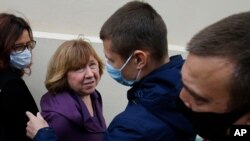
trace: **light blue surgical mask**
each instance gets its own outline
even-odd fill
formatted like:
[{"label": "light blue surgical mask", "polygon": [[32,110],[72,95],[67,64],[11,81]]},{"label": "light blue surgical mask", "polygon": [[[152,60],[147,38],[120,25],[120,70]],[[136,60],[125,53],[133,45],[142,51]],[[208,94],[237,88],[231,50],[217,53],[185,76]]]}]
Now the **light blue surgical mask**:
[{"label": "light blue surgical mask", "polygon": [[136,82],[139,76],[140,72],[140,71],[138,72],[135,80],[126,80],[122,77],[122,73],[121,72],[125,67],[128,63],[132,57],[132,54],[126,61],[120,69],[117,69],[112,66],[108,63],[106,63],[106,67],[107,71],[111,77],[119,83],[126,86],[131,86],[135,83],[133,82]]},{"label": "light blue surgical mask", "polygon": [[11,52],[10,57],[10,65],[18,69],[23,69],[27,67],[31,62],[31,52],[26,48],[24,51],[20,52]]}]

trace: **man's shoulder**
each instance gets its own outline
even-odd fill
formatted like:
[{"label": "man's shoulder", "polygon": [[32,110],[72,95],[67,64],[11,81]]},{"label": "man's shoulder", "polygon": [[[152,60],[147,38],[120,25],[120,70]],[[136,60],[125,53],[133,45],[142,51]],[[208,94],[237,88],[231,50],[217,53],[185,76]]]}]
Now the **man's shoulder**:
[{"label": "man's shoulder", "polygon": [[134,128],[138,130],[141,130],[141,128],[145,128],[142,130],[152,130],[152,128],[158,129],[162,128],[162,129],[166,128],[166,125],[159,119],[155,116],[142,105],[140,103],[136,103],[136,101],[131,100],[125,110],[116,116],[112,121],[110,125],[112,126],[116,126],[125,125],[123,126]]}]

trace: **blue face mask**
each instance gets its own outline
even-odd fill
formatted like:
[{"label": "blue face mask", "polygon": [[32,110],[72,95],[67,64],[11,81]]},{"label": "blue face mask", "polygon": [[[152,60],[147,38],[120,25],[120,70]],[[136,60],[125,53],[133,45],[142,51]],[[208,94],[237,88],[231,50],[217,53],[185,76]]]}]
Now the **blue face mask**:
[{"label": "blue face mask", "polygon": [[140,73],[140,70],[139,73],[137,75],[136,80],[125,80],[122,76],[122,73],[121,72],[123,69],[125,67],[132,57],[132,54],[123,65],[120,69],[117,69],[110,65],[111,64],[106,63],[106,67],[107,71],[111,77],[119,83],[126,86],[131,86],[133,85],[135,81],[137,81],[138,77]]},{"label": "blue face mask", "polygon": [[10,65],[18,69],[23,69],[27,67],[31,62],[31,52],[27,49],[23,50],[25,51],[19,52],[11,52],[10,57]]}]

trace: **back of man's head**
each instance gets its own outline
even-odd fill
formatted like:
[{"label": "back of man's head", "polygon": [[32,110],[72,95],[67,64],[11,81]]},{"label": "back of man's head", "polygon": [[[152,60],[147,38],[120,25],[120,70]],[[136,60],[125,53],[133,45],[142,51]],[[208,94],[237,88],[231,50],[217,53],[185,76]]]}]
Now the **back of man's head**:
[{"label": "back of man's head", "polygon": [[168,54],[167,41],[167,29],[165,24],[163,20],[159,14],[148,4],[143,2],[135,1],[131,1],[133,2],[129,2],[117,10],[104,24],[101,29],[100,34],[100,38],[103,40],[111,40],[112,44],[111,46],[111,50],[117,53],[125,59],[129,57],[135,50],[144,50],[149,52],[153,59],[160,61],[165,60]]}]

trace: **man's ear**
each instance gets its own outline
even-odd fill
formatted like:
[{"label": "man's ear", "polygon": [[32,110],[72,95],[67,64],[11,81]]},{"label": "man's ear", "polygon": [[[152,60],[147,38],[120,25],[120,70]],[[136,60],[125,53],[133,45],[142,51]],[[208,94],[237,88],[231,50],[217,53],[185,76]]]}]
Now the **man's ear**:
[{"label": "man's ear", "polygon": [[142,68],[147,64],[148,60],[147,61],[148,57],[148,53],[144,51],[140,50],[136,50],[134,53],[134,59],[135,57],[134,62],[137,66],[137,69],[141,69]]}]

